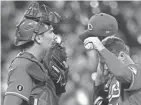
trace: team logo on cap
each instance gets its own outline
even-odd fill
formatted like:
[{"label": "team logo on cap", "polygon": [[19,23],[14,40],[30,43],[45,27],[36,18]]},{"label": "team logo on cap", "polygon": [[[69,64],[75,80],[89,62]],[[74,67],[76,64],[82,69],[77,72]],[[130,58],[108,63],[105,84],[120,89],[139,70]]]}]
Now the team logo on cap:
[{"label": "team logo on cap", "polygon": [[94,27],[90,24],[88,24],[88,30],[92,30],[93,28]]}]

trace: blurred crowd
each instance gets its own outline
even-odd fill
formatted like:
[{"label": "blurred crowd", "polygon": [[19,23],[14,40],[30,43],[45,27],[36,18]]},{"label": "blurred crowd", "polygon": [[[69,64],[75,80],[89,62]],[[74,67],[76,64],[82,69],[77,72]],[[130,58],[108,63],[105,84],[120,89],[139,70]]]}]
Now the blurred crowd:
[{"label": "blurred crowd", "polygon": [[[38,1],[39,5],[45,4],[51,8],[52,8],[62,15],[67,17],[64,23],[59,26],[58,30],[59,34],[63,34],[65,38],[65,45],[67,49],[68,59],[68,63],[70,66],[70,70],[67,84],[66,89],[67,92],[63,94],[60,101],[60,105],[91,105],[91,101],[90,99],[92,91],[94,74],[93,76],[92,74],[95,68],[95,62],[92,60],[95,59],[95,54],[91,51],[86,51],[83,46],[83,43],[78,39],[78,35],[86,29],[88,20],[94,14],[102,12],[107,13],[112,15],[116,18],[118,22],[119,28],[118,34],[115,36],[122,38],[129,47],[131,52],[130,54],[135,63],[141,63],[141,1],[94,1]],[[1,73],[2,95],[1,99],[3,104],[4,93],[7,87],[8,68],[11,61],[17,54],[20,50],[16,47],[14,45],[15,36],[15,32],[16,26],[22,18],[24,13],[26,9],[33,1],[1,1],[1,52],[2,50],[1,57]]]}]

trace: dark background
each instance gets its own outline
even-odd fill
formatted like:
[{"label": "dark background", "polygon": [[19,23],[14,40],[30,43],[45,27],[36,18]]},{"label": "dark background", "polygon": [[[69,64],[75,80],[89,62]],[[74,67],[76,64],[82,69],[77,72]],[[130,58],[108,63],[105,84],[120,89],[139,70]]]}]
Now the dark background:
[{"label": "dark background", "polygon": [[[123,39],[130,48],[131,54],[132,59],[137,63],[141,63],[141,1],[85,1],[39,1],[39,5],[45,4],[52,8],[61,14],[68,17],[65,23],[60,25],[59,30],[60,33],[65,35],[66,40],[65,45],[67,48],[68,58],[69,56],[68,62],[70,66],[69,79],[66,88],[67,92],[62,96],[60,101],[60,105],[91,105],[90,101],[90,97],[92,90],[92,84],[93,82],[92,77],[93,70],[94,72],[95,62],[92,60],[96,58],[92,51],[86,51],[83,46],[82,42],[78,38],[78,34],[82,32],[86,29],[88,20],[91,16],[97,13],[102,12],[107,13],[113,15],[117,19],[119,26],[119,30],[117,36]],[[1,67],[2,93],[2,105],[3,103],[4,93],[7,87],[7,80],[8,68],[11,61],[16,55],[20,50],[14,46],[14,39],[16,26],[19,22],[23,16],[23,14],[26,9],[28,5],[32,3],[31,1],[1,1],[1,52],[2,50],[1,57]]]}]

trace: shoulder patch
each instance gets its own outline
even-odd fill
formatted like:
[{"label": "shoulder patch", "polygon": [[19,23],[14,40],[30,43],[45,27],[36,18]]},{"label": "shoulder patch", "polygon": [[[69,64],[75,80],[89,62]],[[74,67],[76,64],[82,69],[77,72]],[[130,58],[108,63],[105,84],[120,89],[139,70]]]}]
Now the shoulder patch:
[{"label": "shoulder patch", "polygon": [[24,88],[22,85],[18,85],[17,88],[18,91],[22,91]]},{"label": "shoulder patch", "polygon": [[137,69],[134,67],[133,66],[129,66],[128,69],[129,69],[135,74],[137,74]]}]

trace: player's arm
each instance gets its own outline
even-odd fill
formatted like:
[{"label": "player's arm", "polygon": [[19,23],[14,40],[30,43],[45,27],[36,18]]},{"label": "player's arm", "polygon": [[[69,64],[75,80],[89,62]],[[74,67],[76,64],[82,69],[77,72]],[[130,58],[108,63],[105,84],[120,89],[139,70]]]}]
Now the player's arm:
[{"label": "player's arm", "polygon": [[93,83],[93,89],[91,97],[91,101],[94,103],[98,103],[94,101],[96,101],[96,99],[98,99],[100,97],[101,97],[100,99],[103,99],[101,98],[103,97],[99,96],[102,95],[100,94],[104,92],[104,83],[102,81],[102,75],[100,69],[98,69],[96,73],[96,77]]},{"label": "player's arm", "polygon": [[4,101],[4,105],[21,105],[23,101],[23,99],[15,95],[6,95]]},{"label": "player's arm", "polygon": [[101,66],[103,65],[99,63],[98,67],[97,68],[96,77],[93,84],[92,100],[93,103],[97,103],[99,101],[103,102],[103,98],[104,100],[106,96],[107,98],[107,93],[104,88],[105,86],[106,80],[105,79],[108,75],[109,74],[105,75],[104,75],[103,71],[100,69],[100,65]]},{"label": "player's arm", "polygon": [[108,76],[108,72],[107,74],[103,73],[103,71],[99,68],[98,67],[97,74],[97,75],[93,85],[93,93],[92,100],[93,98],[92,103],[93,101],[94,105],[99,103],[108,102],[107,100],[108,92],[109,91],[105,91],[105,83],[106,85],[108,78],[107,80]]},{"label": "player's arm", "polygon": [[[129,86],[129,87],[123,87],[127,90],[126,91],[136,90],[141,89],[141,84],[140,79],[141,81],[141,64],[131,64],[125,67],[128,69],[132,76],[131,79],[132,77],[130,85]],[[126,86],[126,84],[124,85]]]},{"label": "player's arm", "polygon": [[126,64],[126,66],[112,53],[105,48],[99,52],[103,57],[104,58],[107,65],[108,65],[109,69],[116,77],[123,85],[125,87],[122,87],[128,91],[133,90],[137,90],[141,88],[141,81],[140,83],[141,77],[141,65],[137,64],[130,64],[127,66]]},{"label": "player's arm", "polygon": [[[123,79],[122,77],[125,77],[123,78],[125,79],[120,81],[123,82],[131,82],[132,78],[132,74],[125,66],[113,53],[106,49],[102,43],[98,38],[99,37],[88,37],[90,38],[86,38],[84,41],[84,44],[86,49],[93,49],[93,46],[92,48],[93,45],[95,49],[97,49],[101,56],[105,59],[105,63],[106,63],[111,73],[115,75],[116,77],[120,77],[122,78],[117,78],[120,79],[118,80]],[[91,45],[92,43],[92,46]]]},{"label": "player's arm", "polygon": [[105,60],[105,62],[107,65],[111,73],[112,73],[120,80],[122,81],[120,82],[131,82],[132,80],[132,74],[128,68],[117,58],[114,54],[105,48],[103,50],[99,51],[100,55],[102,55],[102,56]]},{"label": "player's arm", "polygon": [[102,71],[100,70],[99,57],[98,52],[95,50],[94,49],[95,58],[93,62],[95,62],[94,72],[95,76],[93,84],[93,89],[91,97],[92,98],[92,102],[94,102],[95,99],[99,96],[99,92],[103,90],[103,86],[104,86],[102,83]]},{"label": "player's arm", "polygon": [[109,68],[109,69],[117,78],[121,83],[128,83],[129,87],[125,87],[128,88],[128,92],[130,90],[137,90],[141,88],[141,81],[140,83],[141,77],[141,65],[137,64],[131,64],[127,66],[126,66],[112,53],[104,47],[100,40],[96,37],[90,37],[86,39],[85,38],[84,44],[86,49],[93,49],[92,45],[93,47],[94,45],[94,48],[98,50],[101,55],[102,55],[105,60],[106,63]]},{"label": "player's arm", "polygon": [[93,84],[93,93],[92,91],[93,95],[92,94],[93,103],[96,99],[96,98],[100,96],[102,92],[103,94],[104,92],[104,83],[102,83],[98,85],[95,84],[95,81]]},{"label": "player's arm", "polygon": [[10,71],[9,73],[8,82],[8,86],[7,90],[5,94],[4,105],[21,105],[24,101],[28,102],[30,94],[32,87],[33,83],[32,85],[32,81],[30,77],[27,73],[24,67],[16,67],[16,68]]}]

